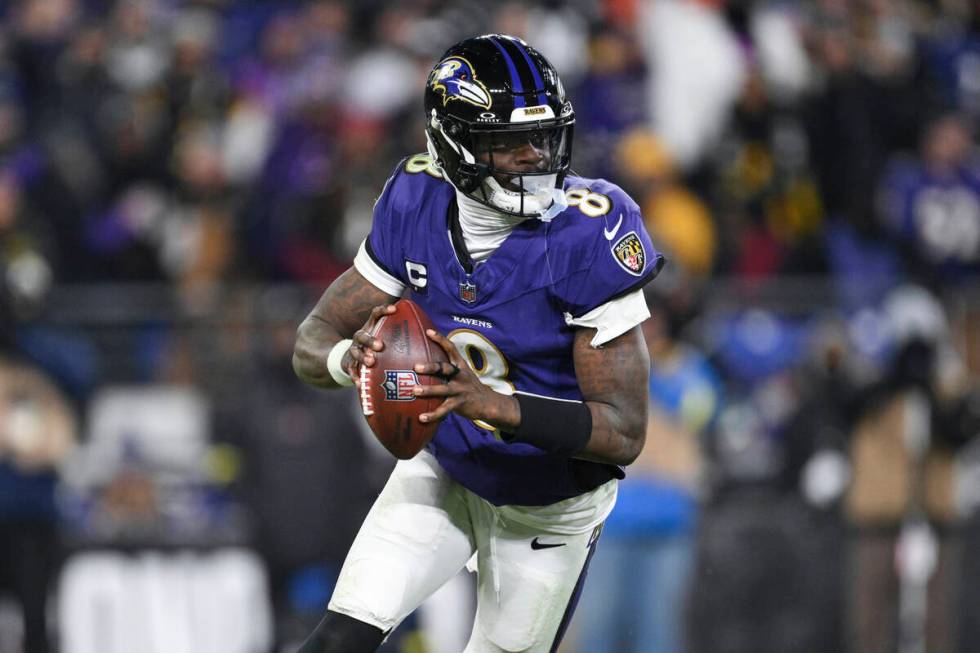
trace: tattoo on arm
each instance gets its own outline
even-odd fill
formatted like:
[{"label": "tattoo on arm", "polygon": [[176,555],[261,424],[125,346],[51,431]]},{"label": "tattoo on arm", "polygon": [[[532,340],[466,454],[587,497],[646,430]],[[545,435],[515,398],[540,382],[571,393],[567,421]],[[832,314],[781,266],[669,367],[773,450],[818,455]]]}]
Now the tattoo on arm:
[{"label": "tattoo on arm", "polygon": [[298,327],[293,359],[293,367],[298,376],[306,382],[319,387],[329,388],[337,386],[327,370],[327,357],[332,347],[342,339],[351,337],[355,331],[364,325],[374,307],[395,302],[397,299],[378,289],[352,267],[347,270],[326,289],[311,312]]},{"label": "tattoo on arm", "polygon": [[334,281],[325,291],[310,314],[311,318],[318,320],[334,328],[342,339],[349,337],[364,324],[375,306],[392,303],[398,299],[380,290],[361,276],[354,268],[350,268]]},{"label": "tattoo on arm", "polygon": [[593,425],[591,439],[581,457],[602,462],[625,465],[633,461],[639,454],[644,444],[647,416],[647,399],[649,375],[649,356],[641,330],[638,326],[598,348],[592,347],[590,341],[595,333],[593,329],[580,329],[576,335],[574,350],[576,375],[585,400],[592,413]]}]

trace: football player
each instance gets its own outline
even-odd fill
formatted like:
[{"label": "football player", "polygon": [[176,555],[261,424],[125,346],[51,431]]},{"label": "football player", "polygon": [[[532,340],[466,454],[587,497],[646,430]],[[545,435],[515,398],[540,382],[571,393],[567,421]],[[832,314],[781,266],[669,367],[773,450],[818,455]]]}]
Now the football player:
[{"label": "football player", "polygon": [[441,423],[431,443],[412,460],[399,461],[353,543],[322,622],[301,649],[302,653],[355,653],[375,651],[394,627],[465,566],[478,572],[477,618],[465,653],[509,651],[555,652],[570,620],[604,519],[615,504],[617,481],[644,446],[649,362],[639,325],[649,315],[641,288],[655,277],[664,262],[647,235],[636,203],[611,182],[574,176],[569,170],[574,112],[555,70],[541,54],[518,38],[493,34],[465,40],[447,50],[428,76],[424,104],[428,151],[399,162],[375,205],[372,229],[350,268],[329,287],[298,330],[293,367],[303,380],[325,389],[356,384],[359,366],[373,366],[385,344],[368,333],[400,296],[412,297],[438,328],[428,336],[446,351],[450,362],[418,364],[416,373],[445,377],[445,383],[414,388],[415,396],[445,398],[437,409],[419,418]]}]

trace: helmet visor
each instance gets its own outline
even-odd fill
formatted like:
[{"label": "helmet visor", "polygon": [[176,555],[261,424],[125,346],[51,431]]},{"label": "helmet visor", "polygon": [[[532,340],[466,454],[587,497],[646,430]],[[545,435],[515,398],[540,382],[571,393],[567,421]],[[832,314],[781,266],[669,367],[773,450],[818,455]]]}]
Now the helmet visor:
[{"label": "helmet visor", "polygon": [[478,163],[486,165],[489,172],[503,187],[520,192],[525,188],[523,177],[553,175],[568,169],[570,155],[570,125],[549,126],[543,127],[535,125],[526,129],[490,130],[472,130],[472,152]]},{"label": "helmet visor", "polygon": [[470,132],[470,152],[486,176],[480,186],[472,195],[478,201],[513,215],[542,216],[555,201],[556,193],[560,191],[565,174],[569,168],[573,121],[568,121],[543,125],[538,122],[517,126],[511,125],[504,129],[487,126],[472,126]]}]

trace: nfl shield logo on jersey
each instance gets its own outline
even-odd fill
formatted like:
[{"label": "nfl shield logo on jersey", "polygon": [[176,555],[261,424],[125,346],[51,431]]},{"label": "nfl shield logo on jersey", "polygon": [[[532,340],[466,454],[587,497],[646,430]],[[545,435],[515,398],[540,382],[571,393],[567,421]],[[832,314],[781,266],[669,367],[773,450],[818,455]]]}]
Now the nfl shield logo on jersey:
[{"label": "nfl shield logo on jersey", "polygon": [[640,276],[644,268],[646,257],[642,242],[635,232],[631,231],[618,240],[612,247],[612,252],[617,261],[626,271],[635,276]]},{"label": "nfl shield logo on jersey", "polygon": [[386,379],[383,385],[386,395],[386,400],[395,401],[413,401],[415,398],[412,392],[413,387],[418,384],[418,379],[414,371],[406,370],[385,370]]},{"label": "nfl shield logo on jersey", "polygon": [[459,283],[460,293],[460,297],[464,302],[473,303],[477,300],[477,290],[476,285],[468,281]]}]

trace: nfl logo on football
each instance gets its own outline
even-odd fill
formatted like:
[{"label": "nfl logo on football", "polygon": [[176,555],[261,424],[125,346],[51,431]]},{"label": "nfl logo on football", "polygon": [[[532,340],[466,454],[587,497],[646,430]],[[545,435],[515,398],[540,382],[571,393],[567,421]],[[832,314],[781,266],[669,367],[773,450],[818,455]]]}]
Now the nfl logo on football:
[{"label": "nfl logo on football", "polygon": [[386,379],[383,385],[386,395],[386,400],[395,401],[411,401],[415,399],[412,393],[412,388],[419,383],[415,372],[408,370],[385,370]]}]

